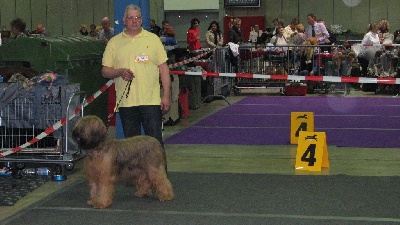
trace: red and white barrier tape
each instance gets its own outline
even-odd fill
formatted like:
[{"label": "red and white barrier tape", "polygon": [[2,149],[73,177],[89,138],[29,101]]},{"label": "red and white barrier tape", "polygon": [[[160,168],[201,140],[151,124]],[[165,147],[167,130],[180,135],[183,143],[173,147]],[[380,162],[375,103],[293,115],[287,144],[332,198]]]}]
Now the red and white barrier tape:
[{"label": "red and white barrier tape", "polygon": [[332,76],[313,76],[309,75],[305,76],[291,75],[267,75],[259,74],[237,73],[230,73],[208,72],[199,72],[177,71],[170,71],[171,74],[180,75],[197,75],[204,76],[225,77],[246,78],[268,79],[277,80],[300,81],[328,82],[343,83],[364,83],[387,84],[400,84],[400,78],[384,77],[371,78],[369,77],[350,77],[342,76],[344,77]]},{"label": "red and white barrier tape", "polygon": [[[24,144],[7,151],[0,153],[0,158],[2,158],[6,156],[22,150],[23,149],[37,142],[52,133],[56,130],[65,125],[66,121],[66,116],[59,121],[38,135],[34,138]],[[101,87],[98,91],[91,96],[81,105],[76,108],[73,115],[69,116],[68,120],[70,120],[80,113],[81,110],[92,102],[101,94],[111,86],[114,82],[114,80],[109,80],[106,84]]]},{"label": "red and white barrier tape", "polygon": [[[355,77],[347,77],[325,76],[308,76],[286,75],[267,75],[259,74],[237,73],[230,73],[208,72],[198,72],[176,71],[171,70],[170,73],[177,75],[192,75],[224,77],[249,78],[257,79],[255,78],[278,80],[308,81],[323,82],[357,83],[366,83],[389,84],[400,84],[400,78],[377,78]],[[22,145],[11,149],[0,154],[0,158],[1,158],[19,151],[37,142],[52,133],[56,130],[65,125],[66,121],[67,121],[65,117],[59,121],[52,126],[48,128],[44,131],[31,140]],[[91,96],[80,106],[75,109],[74,114],[69,117],[68,120],[73,119],[82,109],[88,105],[93,101],[113,84],[115,80],[109,80],[106,84],[101,87],[98,91]],[[186,64],[204,56],[208,54],[211,50],[186,60],[176,63],[169,65],[169,68],[174,68],[178,66]]]},{"label": "red and white barrier tape", "polygon": [[207,54],[211,52],[211,50],[210,50],[206,52],[191,58],[183,60],[183,61],[168,65],[170,69],[175,68],[178,66],[181,66],[187,64],[187,63],[195,61],[197,59],[207,55]]},{"label": "red and white barrier tape", "polygon": [[[65,117],[59,121],[26,143],[7,151],[0,153],[0,158],[2,158],[6,156],[22,150],[23,149],[35,143],[54,132],[56,130],[65,125],[66,121],[67,121]],[[109,80],[106,84],[102,86],[99,90],[87,99],[83,104],[84,105],[79,106],[75,109],[74,114],[69,117],[68,121],[72,119],[85,107],[89,104],[112,85],[114,82],[114,80]],[[174,68],[180,65],[183,65],[196,60],[197,59],[202,57],[208,54],[211,50],[196,56],[177,63],[169,65],[169,68]],[[111,115],[108,115],[109,119]]]}]

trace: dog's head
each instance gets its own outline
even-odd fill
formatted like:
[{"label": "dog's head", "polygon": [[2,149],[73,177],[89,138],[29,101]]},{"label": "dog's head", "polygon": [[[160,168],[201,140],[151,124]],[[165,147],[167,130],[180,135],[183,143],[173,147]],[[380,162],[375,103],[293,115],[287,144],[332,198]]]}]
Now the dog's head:
[{"label": "dog's head", "polygon": [[84,116],[77,121],[73,129],[72,134],[72,138],[77,142],[79,146],[87,150],[92,149],[98,146],[100,142],[105,140],[107,134],[107,130],[103,122],[99,117],[95,116]]},{"label": "dog's head", "polygon": [[308,40],[306,41],[310,44],[308,45],[317,45],[318,43],[318,39],[315,37],[310,37],[306,39]]}]

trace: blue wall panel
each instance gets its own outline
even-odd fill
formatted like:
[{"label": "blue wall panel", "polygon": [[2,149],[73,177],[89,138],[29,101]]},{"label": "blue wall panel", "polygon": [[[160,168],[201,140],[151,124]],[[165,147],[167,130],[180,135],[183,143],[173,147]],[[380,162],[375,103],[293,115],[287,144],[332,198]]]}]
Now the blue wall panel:
[{"label": "blue wall panel", "polygon": [[122,18],[124,17],[125,10],[126,6],[130,4],[134,4],[138,5],[141,9],[142,13],[142,19],[143,17],[142,24],[143,22],[142,26],[146,29],[149,29],[150,15],[150,7],[149,0],[121,0],[117,1],[114,1],[114,15],[115,21],[118,21],[118,24],[115,24],[115,34],[122,32],[125,26],[124,26]]}]

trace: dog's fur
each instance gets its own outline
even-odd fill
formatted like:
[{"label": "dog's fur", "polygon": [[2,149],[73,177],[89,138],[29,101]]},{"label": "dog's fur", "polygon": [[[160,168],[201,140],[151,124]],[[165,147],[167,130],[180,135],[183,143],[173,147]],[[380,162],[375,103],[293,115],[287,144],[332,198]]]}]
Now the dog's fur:
[{"label": "dog's fur", "polygon": [[72,137],[87,153],[84,164],[87,177],[90,189],[90,198],[86,203],[96,208],[107,208],[112,203],[114,192],[114,186],[117,181],[136,186],[136,191],[135,196],[141,197],[146,196],[151,196],[154,190],[156,196],[160,201],[171,200],[174,196],[171,184],[166,175],[164,155],[164,151],[159,141],[152,137],[143,135],[119,140],[115,139],[107,138],[107,130],[102,120],[95,116],[84,116],[77,121],[72,132]]}]

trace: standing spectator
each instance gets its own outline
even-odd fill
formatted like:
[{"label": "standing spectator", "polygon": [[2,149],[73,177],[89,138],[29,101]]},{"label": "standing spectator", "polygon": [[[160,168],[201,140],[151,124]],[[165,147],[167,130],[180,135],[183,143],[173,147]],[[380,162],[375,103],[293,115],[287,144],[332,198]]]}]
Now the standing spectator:
[{"label": "standing spectator", "polygon": [[[239,54],[239,47],[238,45],[243,42],[243,38],[241,28],[240,30],[241,24],[241,20],[240,18],[236,18],[233,20],[233,24],[231,28],[229,29],[228,34],[229,55],[229,59],[235,73],[239,72],[238,71],[239,65],[238,66]],[[235,82],[237,82],[239,78],[235,78]]]},{"label": "standing spectator", "polygon": [[231,42],[235,44],[239,44],[243,42],[242,32],[240,28],[241,26],[241,19],[237,18],[236,17],[233,21],[233,24],[231,28],[229,29],[228,34],[228,42]]},{"label": "standing spectator", "polygon": [[325,21],[321,19],[319,19],[318,18],[317,23],[321,23],[325,25],[326,29],[328,32],[329,36],[328,40],[330,41],[326,43],[333,44],[336,42],[336,38],[335,34],[333,34],[331,30],[327,27],[326,26]]},{"label": "standing spectator", "polygon": [[98,36],[98,32],[96,30],[96,26],[95,24],[91,24],[90,26],[90,30],[89,33],[90,37],[97,38]]},{"label": "standing spectator", "polygon": [[219,24],[217,21],[212,21],[209,26],[205,36],[205,40],[208,47],[214,48],[217,47],[221,47],[223,44],[223,38],[222,33],[220,29]]},{"label": "standing spectator", "polygon": [[103,29],[99,32],[98,39],[101,40],[102,40],[107,44],[110,39],[114,36],[114,28],[111,28],[110,23],[110,21],[108,17],[104,17],[101,22],[102,28]]},{"label": "standing spectator", "polygon": [[[140,135],[142,126],[145,134],[155,137],[164,147],[162,133],[162,112],[170,109],[171,100],[170,102],[171,83],[169,69],[167,63],[168,58],[160,39],[154,34],[142,28],[142,18],[141,9],[136,5],[131,4],[126,7],[123,21],[125,26],[124,30],[109,41],[104,52],[102,63],[103,64],[102,73],[103,77],[115,80],[116,97],[123,130],[125,138]],[[161,96],[160,85],[161,81],[163,91]]]},{"label": "standing spectator", "polygon": [[312,13],[311,13],[307,15],[307,20],[309,25],[307,26],[306,30],[306,34],[307,38],[312,37],[316,37],[319,45],[328,44],[330,43],[329,39],[329,35],[328,31],[325,26],[324,23],[317,23],[316,18],[316,16]]},{"label": "standing spectator", "polygon": [[[296,45],[302,45],[305,43],[306,39],[305,28],[303,24],[299,23],[296,27],[297,33],[293,36],[293,40],[294,50],[293,48],[294,58],[293,58],[295,74],[299,74],[302,68],[306,68],[305,65],[306,57],[301,57],[302,55],[302,48],[304,51],[304,47],[296,47]],[[301,60],[303,60],[303,66],[301,66]]]},{"label": "standing spectator", "polygon": [[15,40],[16,39],[21,37],[25,37],[28,35],[25,32],[26,26],[26,22],[21,19],[22,18],[18,18],[14,20],[10,23],[12,29],[11,30],[14,35]]},{"label": "standing spectator", "polygon": [[307,37],[306,39],[305,29],[304,25],[300,23],[296,27],[297,32],[293,37],[293,45],[304,45],[302,44],[306,41]]},{"label": "standing spectator", "polygon": [[161,28],[157,25],[156,24],[154,19],[151,19],[150,22],[150,31],[158,36],[160,36]]},{"label": "standing spectator", "polygon": [[[199,76],[189,76],[189,108],[195,110],[199,108],[201,104],[201,82],[202,78]],[[187,42],[189,51],[192,51],[192,52],[191,56],[195,56],[197,54],[193,51],[198,50],[201,48],[200,39],[200,32],[198,28],[200,22],[197,18],[193,18],[191,21],[191,25],[187,33]]]},{"label": "standing spectator", "polygon": [[81,29],[79,30],[79,34],[84,36],[88,36],[89,34],[89,32],[87,30],[87,25],[85,24],[81,24]]},{"label": "standing spectator", "polygon": [[188,49],[191,51],[197,50],[201,48],[200,37],[200,32],[198,27],[200,23],[200,22],[197,18],[193,18],[191,21],[191,25],[187,33],[187,39]]}]

